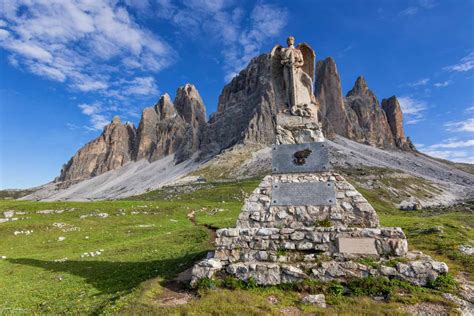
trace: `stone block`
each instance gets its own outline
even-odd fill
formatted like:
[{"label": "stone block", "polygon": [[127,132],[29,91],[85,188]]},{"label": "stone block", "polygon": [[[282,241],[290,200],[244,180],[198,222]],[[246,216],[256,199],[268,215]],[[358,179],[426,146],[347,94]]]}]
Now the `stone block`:
[{"label": "stone block", "polygon": [[375,255],[379,255],[375,246],[375,238],[349,238],[339,237],[338,240],[338,252],[346,254],[360,254]]}]

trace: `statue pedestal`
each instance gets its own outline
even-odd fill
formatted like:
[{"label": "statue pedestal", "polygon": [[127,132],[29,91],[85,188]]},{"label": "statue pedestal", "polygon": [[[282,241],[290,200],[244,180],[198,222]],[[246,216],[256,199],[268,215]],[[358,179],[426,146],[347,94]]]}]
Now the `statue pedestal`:
[{"label": "statue pedestal", "polygon": [[[244,204],[235,227],[217,230],[216,249],[211,258],[200,261],[192,270],[192,283],[203,277],[211,277],[222,274],[229,274],[245,281],[251,278],[258,284],[267,285],[300,281],[306,278],[313,278],[325,281],[335,280],[346,281],[354,277],[383,276],[405,280],[418,285],[423,285],[449,270],[446,265],[421,254],[408,253],[408,243],[402,229],[397,227],[380,227],[378,217],[374,209],[362,195],[340,175],[330,170],[328,155],[324,142],[314,143],[300,143],[309,139],[322,140],[318,135],[319,125],[309,118],[278,114],[277,119],[280,144],[274,145],[272,159],[273,174],[265,177]],[[373,263],[369,266],[360,263],[361,258],[370,258]],[[393,263],[398,258],[404,258],[393,267]]]}]

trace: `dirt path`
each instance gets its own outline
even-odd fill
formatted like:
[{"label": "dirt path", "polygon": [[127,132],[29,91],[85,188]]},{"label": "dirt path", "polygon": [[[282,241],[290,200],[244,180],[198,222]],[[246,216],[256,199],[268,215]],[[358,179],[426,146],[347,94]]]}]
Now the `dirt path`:
[{"label": "dirt path", "polygon": [[[196,295],[190,290],[188,286],[191,280],[192,266],[181,273],[175,278],[166,282],[163,292],[155,298],[157,302],[160,306],[166,307],[177,306],[186,304],[195,299],[196,299]],[[191,222],[194,226],[199,226],[203,227],[207,229],[210,235],[209,244],[213,245],[216,237],[216,232],[217,228],[211,225],[207,224],[198,224],[196,218],[194,210],[187,214],[187,217]]]}]

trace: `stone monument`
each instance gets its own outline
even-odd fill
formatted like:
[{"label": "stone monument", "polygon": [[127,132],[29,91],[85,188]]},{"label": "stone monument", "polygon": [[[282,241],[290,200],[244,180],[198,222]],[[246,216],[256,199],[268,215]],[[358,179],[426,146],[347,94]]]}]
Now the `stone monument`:
[{"label": "stone monument", "polygon": [[[245,281],[251,278],[258,284],[267,285],[300,281],[306,278],[312,278],[324,281],[336,280],[345,281],[355,277],[382,276],[397,278],[422,286],[448,270],[448,266],[420,253],[409,253],[407,240],[401,228],[395,227],[381,227],[375,210],[361,194],[340,175],[331,170],[328,151],[317,115],[318,103],[313,94],[313,88],[315,53],[308,44],[299,44],[295,49],[293,37],[289,37],[287,49],[278,45],[271,51],[272,65],[272,83],[276,93],[279,112],[276,117],[276,139],[272,151],[272,174],[265,177],[246,201],[238,218],[235,228],[218,229],[215,252],[195,265],[192,270],[192,285],[199,279],[231,275]],[[360,258],[370,258],[378,262],[377,268],[360,263]],[[408,258],[398,262],[395,267],[386,265],[387,261],[395,258]]]}]

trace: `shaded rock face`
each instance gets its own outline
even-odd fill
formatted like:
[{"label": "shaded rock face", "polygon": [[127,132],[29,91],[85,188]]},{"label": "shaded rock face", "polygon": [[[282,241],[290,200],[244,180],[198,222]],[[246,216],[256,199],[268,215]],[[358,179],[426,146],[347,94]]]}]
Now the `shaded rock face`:
[{"label": "shaded rock face", "polygon": [[60,176],[55,180],[60,181],[77,182],[103,173],[112,170],[117,169],[133,159],[133,149],[136,138],[136,131],[134,126],[128,123],[122,124],[118,117],[114,117],[113,121],[109,125],[105,126],[101,135],[96,139],[88,143],[76,153],[62,169]]},{"label": "shaded rock face", "polygon": [[232,79],[232,81],[224,87],[219,98],[217,111],[211,115],[205,137],[203,149],[203,153],[207,156],[214,154],[237,143],[249,143],[272,144],[275,138],[275,120],[276,108],[275,95],[271,80],[271,62],[269,54],[263,54],[251,60],[248,66]]},{"label": "shaded rock face", "polygon": [[100,136],[80,149],[63,168],[60,175],[55,181],[79,181],[90,178],[108,171],[117,169],[130,161],[136,161],[146,159],[151,162],[175,153],[176,164],[189,158],[199,149],[206,126],[206,113],[204,105],[198,91],[193,85],[188,84],[178,89],[174,104],[167,94],[163,95],[155,106],[143,110],[138,129],[130,124],[121,124],[120,119],[116,116],[111,124],[107,125]]},{"label": "shaded rock face", "polygon": [[137,141],[134,154],[134,160],[146,159],[150,161],[154,161],[160,158],[173,153],[177,151],[181,144],[185,136],[186,128],[184,121],[181,117],[176,115],[175,108],[168,95],[164,94],[160,99],[158,103],[153,107],[144,109],[137,132]]},{"label": "shaded rock face", "polygon": [[352,90],[349,91],[346,96],[346,111],[351,118],[350,123],[351,127],[354,132],[353,140],[383,148],[389,148],[394,147],[395,143],[393,137],[387,118],[375,95],[369,88],[364,78],[360,75],[357,79]]},{"label": "shaded rock face", "polygon": [[382,100],[382,107],[386,115],[393,137],[395,143],[397,147],[407,150],[414,150],[415,148],[409,139],[405,137],[403,125],[403,116],[400,105],[396,97],[394,96]]},{"label": "shaded rock face", "polygon": [[323,128],[326,137],[330,138],[337,134],[352,139],[353,137],[353,133],[348,115],[345,109],[344,101],[341,90],[341,83],[335,62],[331,57],[329,57],[322,61],[318,61],[316,67],[316,81],[315,92],[320,104],[320,117],[322,121]]}]

